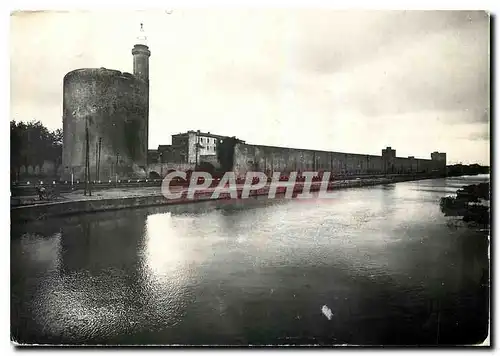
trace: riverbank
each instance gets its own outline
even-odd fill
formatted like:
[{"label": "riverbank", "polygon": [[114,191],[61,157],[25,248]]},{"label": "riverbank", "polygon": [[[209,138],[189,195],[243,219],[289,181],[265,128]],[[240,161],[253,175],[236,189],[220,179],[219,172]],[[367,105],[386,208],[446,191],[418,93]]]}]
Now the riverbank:
[{"label": "riverbank", "polygon": [[462,217],[462,220],[467,223],[473,225],[477,225],[486,228],[490,227],[490,183],[481,183],[479,184],[468,185],[456,191],[456,197],[445,197],[441,198],[440,203],[441,211],[447,216]]},{"label": "riverbank", "polygon": [[[489,179],[485,177],[462,177],[457,179],[432,179],[334,191],[335,200],[268,199],[264,197],[238,201],[226,201],[126,209],[11,224],[10,268],[11,272],[11,336],[19,343],[79,345],[84,343],[101,345],[168,344],[196,345],[217,344],[289,345],[293,343],[376,345],[431,345],[478,344],[488,335],[489,272],[488,239],[476,229],[450,227],[439,209],[439,198],[462,187]],[[322,312],[324,305],[334,313],[330,321]]]},{"label": "riverbank", "polygon": [[[57,201],[45,202],[38,201],[31,204],[22,204],[11,207],[11,220],[23,221],[36,220],[57,216],[122,209],[149,206],[184,204],[212,200],[215,187],[197,191],[192,199],[187,198],[188,189],[184,187],[171,187],[172,193],[180,193],[180,197],[175,199],[168,199],[162,195],[160,186],[133,189],[115,188],[94,192],[92,196],[84,196],[82,191],[77,191],[61,194]],[[406,181],[425,179],[430,177],[398,176],[400,177],[346,180],[329,182],[327,190],[331,191],[336,189],[360,187],[373,185],[388,184]],[[293,186],[293,197],[301,193],[303,189],[303,183],[288,184],[278,187],[276,194],[281,195],[285,193],[287,188]],[[250,191],[250,196],[268,195],[270,185],[268,184],[260,189]],[[316,182],[311,185],[310,192],[319,191],[322,182]],[[240,199],[244,184],[238,184],[235,189],[239,200]],[[231,199],[229,193],[221,193],[218,199]]]}]

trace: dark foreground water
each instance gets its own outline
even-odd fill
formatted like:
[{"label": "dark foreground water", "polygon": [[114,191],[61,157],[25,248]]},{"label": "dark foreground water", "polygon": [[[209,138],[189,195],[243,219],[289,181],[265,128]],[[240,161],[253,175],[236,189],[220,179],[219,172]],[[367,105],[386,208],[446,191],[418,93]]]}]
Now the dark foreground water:
[{"label": "dark foreground water", "polygon": [[[439,209],[439,199],[464,185],[486,180],[486,176],[421,181],[336,191],[334,199],[304,201],[260,198],[235,202],[212,202],[170,207],[150,208],[93,214],[12,226],[11,253],[11,336],[20,343],[179,344],[466,344],[482,342],[488,333],[488,240],[484,232],[457,225],[452,218],[445,218]],[[333,313],[330,320],[321,312],[325,304]]]}]

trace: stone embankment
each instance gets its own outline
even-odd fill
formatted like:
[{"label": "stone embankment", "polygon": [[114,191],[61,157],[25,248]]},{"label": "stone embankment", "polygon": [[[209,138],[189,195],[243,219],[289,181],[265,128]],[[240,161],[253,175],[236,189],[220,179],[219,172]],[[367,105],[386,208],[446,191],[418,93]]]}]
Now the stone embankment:
[{"label": "stone embankment", "polygon": [[[11,203],[11,219],[16,220],[36,220],[56,216],[138,207],[192,203],[211,200],[216,187],[196,191],[193,200],[187,197],[188,191],[187,187],[172,187],[171,192],[176,193],[181,193],[179,198],[168,199],[162,194],[160,186],[131,189],[123,188],[117,188],[93,192],[91,196],[84,196],[82,190],[66,193],[61,193],[55,200],[48,202],[34,200],[33,197]],[[394,183],[404,181],[415,180],[415,177],[402,176],[387,178],[372,178],[336,181],[329,181],[327,191],[331,190]],[[298,182],[277,187],[276,195],[283,195],[286,191],[287,186],[293,186],[293,198],[303,191],[303,183]],[[266,186],[260,189],[250,191],[250,196],[257,196],[268,195],[270,186],[268,183]],[[321,182],[313,182],[309,191],[314,192],[320,190]],[[243,189],[243,184],[237,184],[236,193],[240,199]],[[230,193],[221,193],[217,199],[231,199]],[[424,179],[429,177],[418,177]]]}]

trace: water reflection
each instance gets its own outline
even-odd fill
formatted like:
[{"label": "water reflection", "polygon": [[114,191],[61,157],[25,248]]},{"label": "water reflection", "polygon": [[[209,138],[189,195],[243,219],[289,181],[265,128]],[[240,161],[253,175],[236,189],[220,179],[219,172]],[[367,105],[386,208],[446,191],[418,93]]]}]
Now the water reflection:
[{"label": "water reflection", "polygon": [[[485,330],[486,305],[483,284],[487,267],[487,241],[474,231],[450,229],[439,209],[439,197],[452,186],[463,184],[464,179],[441,179],[335,191],[333,199],[296,200],[255,198],[242,201],[223,201],[102,213],[21,225],[12,227],[12,330],[17,339],[36,342],[149,343],[347,343],[361,344],[436,343],[438,313],[440,321],[439,342],[477,342]],[[320,313],[325,303],[334,312],[331,321]]]}]

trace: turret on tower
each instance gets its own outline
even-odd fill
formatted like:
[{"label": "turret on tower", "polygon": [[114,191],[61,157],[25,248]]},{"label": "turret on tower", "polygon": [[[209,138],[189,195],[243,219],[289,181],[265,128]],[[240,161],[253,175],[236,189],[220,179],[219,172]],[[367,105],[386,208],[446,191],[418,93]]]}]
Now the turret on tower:
[{"label": "turret on tower", "polygon": [[147,38],[144,33],[143,25],[141,22],[140,34],[137,39],[138,43],[134,46],[132,50],[133,58],[133,73],[136,77],[146,81],[147,83],[149,80],[149,58],[151,54],[147,45]]},{"label": "turret on tower", "polygon": [[[149,133],[149,58],[151,54],[147,45],[147,38],[144,32],[143,24],[141,22],[139,35],[137,38],[137,44],[135,44],[132,50],[133,58],[133,73],[136,78],[145,82],[144,99],[146,103],[146,109],[144,115],[142,128],[140,131],[143,138],[142,144],[140,149],[143,155],[147,158]],[[143,162],[144,167],[145,166],[147,159]]]}]

